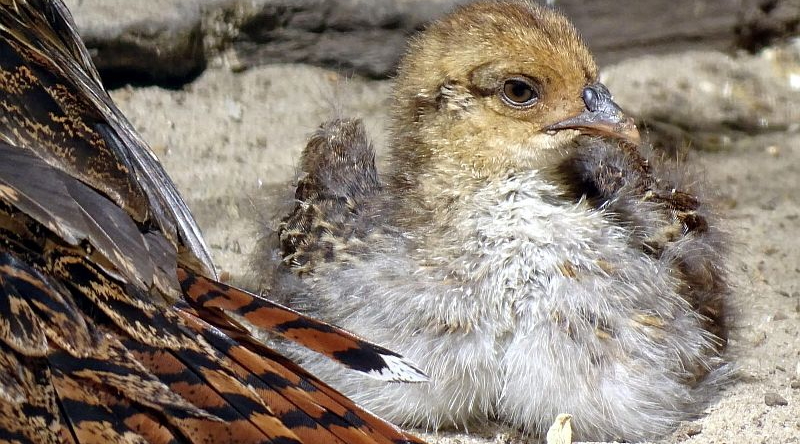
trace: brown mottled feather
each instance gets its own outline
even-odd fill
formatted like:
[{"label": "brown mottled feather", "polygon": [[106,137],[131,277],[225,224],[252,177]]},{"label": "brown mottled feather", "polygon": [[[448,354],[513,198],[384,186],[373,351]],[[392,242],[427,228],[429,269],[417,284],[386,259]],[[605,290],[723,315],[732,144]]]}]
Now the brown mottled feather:
[{"label": "brown mottled feather", "polygon": [[177,245],[184,258],[209,273],[213,273],[210,255],[191,214],[172,183],[149,148],[113,103],[100,85],[98,76],[76,31],[66,7],[59,1],[37,0],[8,0],[0,5],[0,35],[4,41],[0,49],[0,120],[4,129],[0,134],[0,139],[12,145],[29,148],[53,167],[69,174],[102,193],[122,208],[137,222],[157,226],[163,235]]},{"label": "brown mottled feather", "polygon": [[346,261],[346,251],[354,254],[367,235],[372,225],[365,223],[356,223],[360,215],[368,212],[371,199],[379,193],[381,188],[375,164],[375,155],[361,120],[334,120],[324,124],[313,134],[303,152],[302,159],[302,168],[305,175],[299,180],[295,196],[297,203],[294,209],[281,223],[275,235],[280,238],[267,241],[279,246],[284,264],[301,274],[312,270],[319,263],[335,260]]},{"label": "brown mottled feather", "polygon": [[390,351],[364,341],[348,333],[214,280],[211,262],[196,225],[179,195],[151,152],[105,93],[64,5],[58,0],[0,0],[0,217],[0,441],[23,443],[390,443],[421,442],[363,410],[296,365],[254,339],[239,320],[307,345],[354,369],[392,379],[422,379],[422,375]]}]

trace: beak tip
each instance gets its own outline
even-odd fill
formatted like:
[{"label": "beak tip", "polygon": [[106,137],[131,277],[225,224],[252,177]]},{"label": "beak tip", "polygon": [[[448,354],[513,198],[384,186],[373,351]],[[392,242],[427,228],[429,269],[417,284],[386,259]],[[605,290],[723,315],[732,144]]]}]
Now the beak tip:
[{"label": "beak tip", "polygon": [[628,117],[624,123],[620,126],[619,131],[614,131],[615,135],[625,140],[637,145],[641,143],[641,134],[637,126],[632,118]]}]

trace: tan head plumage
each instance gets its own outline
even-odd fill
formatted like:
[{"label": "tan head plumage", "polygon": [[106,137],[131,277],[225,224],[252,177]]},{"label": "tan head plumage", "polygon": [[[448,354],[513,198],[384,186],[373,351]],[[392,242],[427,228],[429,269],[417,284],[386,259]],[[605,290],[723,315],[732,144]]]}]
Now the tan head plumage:
[{"label": "tan head plumage", "polygon": [[569,143],[580,131],[550,131],[550,126],[579,115],[587,109],[584,92],[587,87],[597,84],[597,67],[588,49],[571,23],[558,12],[527,1],[479,1],[457,9],[455,13],[432,25],[412,42],[399,68],[395,92],[393,154],[397,168],[396,183],[405,188],[416,182],[412,175],[426,172],[426,163],[436,168],[472,169],[479,176],[503,171],[513,165],[530,168],[547,161],[548,153]]}]

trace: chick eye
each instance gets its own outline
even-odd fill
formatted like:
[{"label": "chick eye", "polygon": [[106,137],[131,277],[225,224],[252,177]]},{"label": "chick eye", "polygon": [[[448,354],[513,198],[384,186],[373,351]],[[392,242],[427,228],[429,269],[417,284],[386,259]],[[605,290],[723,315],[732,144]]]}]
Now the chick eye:
[{"label": "chick eye", "polygon": [[538,100],[539,96],[534,86],[529,80],[518,78],[506,79],[502,87],[501,97],[506,104],[516,108],[523,108],[531,106]]}]

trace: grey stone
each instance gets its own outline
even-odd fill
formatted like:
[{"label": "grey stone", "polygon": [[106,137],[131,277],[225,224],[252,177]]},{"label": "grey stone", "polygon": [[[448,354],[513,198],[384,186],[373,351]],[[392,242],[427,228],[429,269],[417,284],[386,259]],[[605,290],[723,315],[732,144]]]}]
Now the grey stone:
[{"label": "grey stone", "polygon": [[667,53],[692,49],[730,49],[733,45],[733,30],[737,22],[740,8],[752,0],[651,0],[629,1],[601,0],[589,2],[578,0],[553,0],[554,5],[564,11],[571,18],[603,66],[632,56]]},{"label": "grey stone", "polygon": [[755,51],[773,43],[778,40],[797,35],[800,25],[800,0],[758,0],[749,2],[741,9],[739,19],[735,30],[737,38],[737,45],[752,51]]},{"label": "grey stone", "polygon": [[766,405],[771,407],[776,406],[784,406],[788,405],[788,401],[784,397],[779,394],[775,392],[767,392],[764,397]]},{"label": "grey stone", "polygon": [[154,0],[146,2],[127,2],[119,0],[65,0],[72,11],[81,34],[92,53],[99,70],[112,85],[127,82],[181,83],[191,79],[210,63],[223,56],[232,57],[241,69],[275,62],[301,62],[332,67],[348,73],[356,73],[373,77],[385,77],[392,72],[403,49],[406,37],[432,17],[440,15],[454,4],[456,0],[218,0]]},{"label": "grey stone", "polygon": [[[333,68],[341,72],[381,78],[393,73],[408,36],[427,22],[466,0],[150,0],[146,2],[128,2],[121,0],[66,0],[74,12],[80,31],[95,56],[98,67],[106,78],[114,77],[119,82],[135,80],[163,83],[188,81],[208,65],[218,66],[228,64],[237,70],[272,63],[301,62]],[[592,2],[577,0],[547,0],[549,4],[564,11],[577,24],[602,66],[635,55],[702,49],[730,49],[738,45],[752,49],[764,33],[787,35],[797,33],[800,20],[800,0],[645,0],[633,1],[599,0]]]},{"label": "grey stone", "polygon": [[206,57],[203,47],[203,31],[201,27],[201,8],[220,2],[216,0],[151,0],[147,2],[129,2],[122,0],[64,0],[72,12],[79,30],[99,69],[106,79],[120,78],[124,81],[131,81],[164,83],[179,82],[202,72],[206,65]]},{"label": "grey stone", "polygon": [[642,57],[624,61],[610,67],[602,72],[601,78],[615,95],[615,99],[631,114],[641,118],[640,123],[656,137],[655,145],[675,149],[690,146],[694,149],[713,151],[731,148],[738,139],[751,135],[773,133],[783,131],[797,131],[800,120],[800,110],[796,105],[800,100],[800,79],[796,70],[800,63],[800,45],[790,44],[767,49],[756,55],[743,54],[733,57],[718,51],[689,51],[685,53]]},{"label": "grey stone", "polygon": [[456,2],[451,0],[435,2],[414,0],[401,1],[387,0],[274,0],[263,2],[259,11],[241,21],[238,35],[232,41],[230,45],[237,60],[244,68],[277,62],[302,62],[334,68],[345,74],[355,73],[376,78],[386,77],[392,73],[405,46],[405,41],[409,34],[423,26],[426,21],[445,12]]}]

